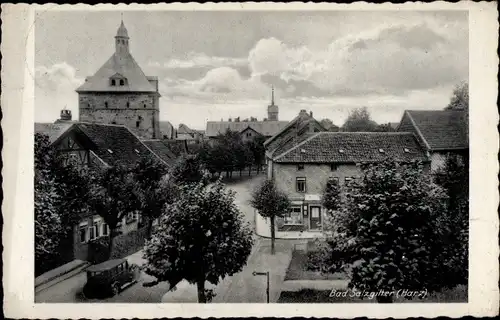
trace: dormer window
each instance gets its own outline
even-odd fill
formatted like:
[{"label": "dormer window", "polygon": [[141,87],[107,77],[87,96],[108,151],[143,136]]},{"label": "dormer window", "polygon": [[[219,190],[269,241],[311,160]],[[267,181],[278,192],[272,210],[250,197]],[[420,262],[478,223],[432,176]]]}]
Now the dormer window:
[{"label": "dormer window", "polygon": [[122,75],[118,73],[115,73],[114,75],[110,77],[110,85],[113,86],[123,86],[127,84],[127,79]]}]

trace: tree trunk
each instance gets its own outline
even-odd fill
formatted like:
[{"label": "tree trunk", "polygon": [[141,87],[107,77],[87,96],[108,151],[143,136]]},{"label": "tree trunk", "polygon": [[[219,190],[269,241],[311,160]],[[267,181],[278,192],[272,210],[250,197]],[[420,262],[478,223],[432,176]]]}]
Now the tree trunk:
[{"label": "tree trunk", "polygon": [[147,223],[148,224],[147,227],[147,232],[148,238],[151,238],[152,230],[153,219],[149,217]]},{"label": "tree trunk", "polygon": [[199,277],[197,281],[197,287],[198,299],[198,303],[206,303],[205,288],[205,281],[204,277]]},{"label": "tree trunk", "polygon": [[109,258],[111,258],[112,254],[113,244],[113,240],[115,236],[116,232],[115,230],[116,228],[117,227],[113,228],[110,227],[109,235],[108,252]]},{"label": "tree trunk", "polygon": [[379,296],[381,295],[377,296],[377,298],[376,298],[378,303],[392,303],[393,301],[393,297],[389,295],[390,296]]},{"label": "tree trunk", "polygon": [[275,219],[273,215],[270,219],[271,221],[270,226],[271,224],[271,254],[274,255],[275,253]]}]

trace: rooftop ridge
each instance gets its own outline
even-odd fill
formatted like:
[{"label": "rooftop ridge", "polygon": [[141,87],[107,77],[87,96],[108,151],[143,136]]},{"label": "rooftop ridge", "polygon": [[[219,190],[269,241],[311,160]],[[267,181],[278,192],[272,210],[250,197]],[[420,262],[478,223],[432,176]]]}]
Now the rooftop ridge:
[{"label": "rooftop ridge", "polygon": [[118,127],[122,127],[128,129],[128,127],[124,125],[120,124],[112,124],[102,123],[94,122],[90,122],[84,121],[86,122],[80,121],[73,123],[77,125],[79,124],[90,125],[108,126]]}]

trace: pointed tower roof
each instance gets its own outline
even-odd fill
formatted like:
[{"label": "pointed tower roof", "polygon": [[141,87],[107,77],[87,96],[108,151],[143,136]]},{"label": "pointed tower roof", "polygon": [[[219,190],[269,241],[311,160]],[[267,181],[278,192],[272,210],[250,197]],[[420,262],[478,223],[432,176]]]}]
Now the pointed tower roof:
[{"label": "pointed tower roof", "polygon": [[[147,77],[142,70],[133,57],[129,52],[120,52],[116,51],[101,67],[93,76],[88,77],[85,81],[76,91],[79,92],[157,92],[156,88],[150,83]],[[117,74],[127,79],[125,85],[119,85],[112,86],[111,83],[110,78],[117,75]],[[128,37],[127,31],[122,21],[117,33],[117,37]]]},{"label": "pointed tower roof", "polygon": [[119,28],[118,29],[116,37],[122,37],[129,38],[128,36],[128,32],[124,24],[123,20],[122,20]]}]

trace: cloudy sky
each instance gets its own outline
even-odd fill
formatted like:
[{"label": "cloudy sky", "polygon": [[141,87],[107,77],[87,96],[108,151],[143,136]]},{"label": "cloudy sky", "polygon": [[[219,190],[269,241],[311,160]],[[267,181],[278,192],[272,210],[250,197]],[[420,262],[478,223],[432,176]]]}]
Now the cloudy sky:
[{"label": "cloudy sky", "polygon": [[[462,81],[468,81],[468,16],[466,11],[414,12],[305,11],[299,12],[167,12],[125,11],[122,17],[129,33],[131,53],[147,75],[159,77],[162,97],[160,101],[161,119],[170,121],[174,124],[185,123],[193,128],[204,129],[206,120],[216,121],[230,117],[266,117],[266,107],[269,103],[271,84],[276,87],[276,102],[280,108],[280,120],[291,120],[302,108],[312,111],[317,119],[328,118],[340,126],[353,108],[367,106],[375,122],[398,122],[404,109],[442,109],[448,102],[454,86]],[[74,90],[82,83],[85,77],[93,74],[114,53],[114,38],[121,19],[121,12],[75,11],[41,11],[36,14],[35,29],[35,89],[36,121],[42,122],[53,121],[58,118],[59,110],[65,106],[77,115],[77,96]]]}]

